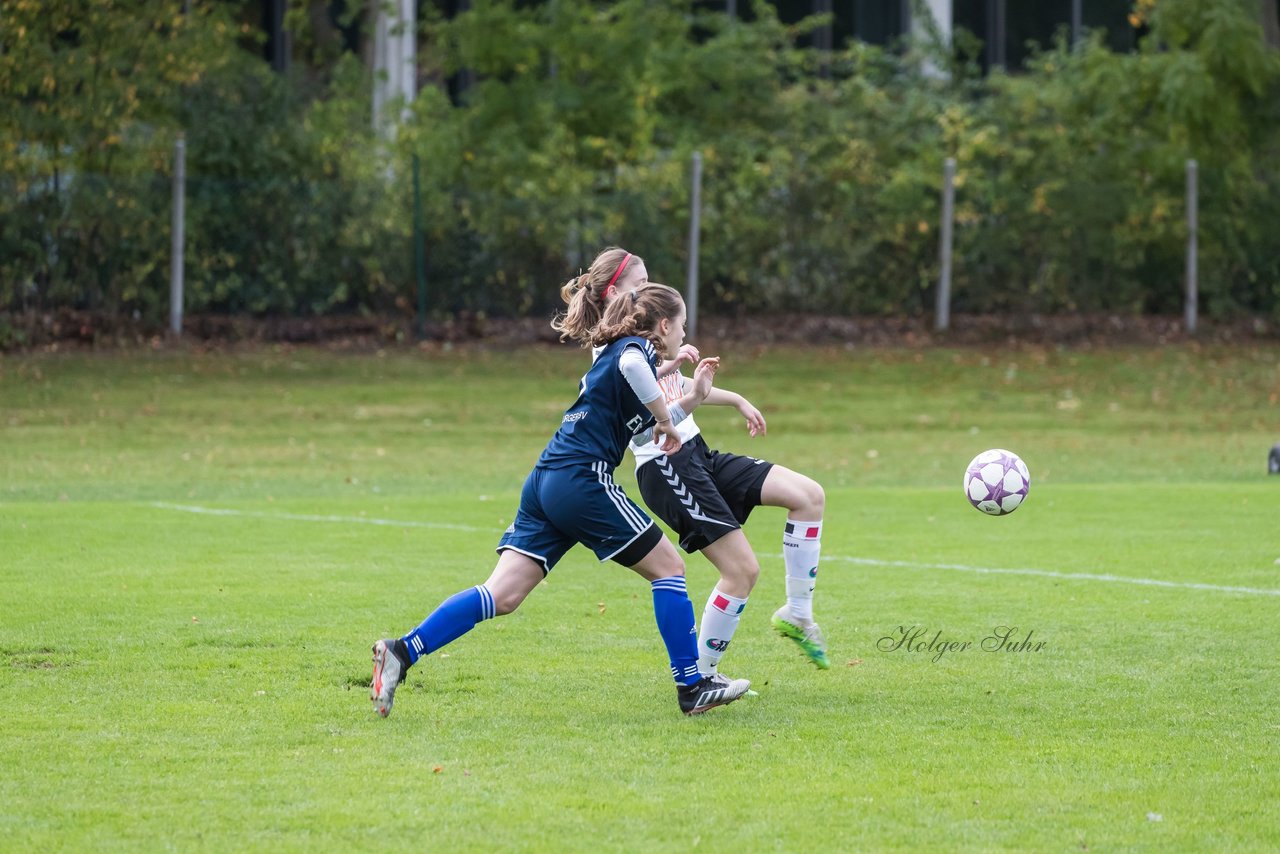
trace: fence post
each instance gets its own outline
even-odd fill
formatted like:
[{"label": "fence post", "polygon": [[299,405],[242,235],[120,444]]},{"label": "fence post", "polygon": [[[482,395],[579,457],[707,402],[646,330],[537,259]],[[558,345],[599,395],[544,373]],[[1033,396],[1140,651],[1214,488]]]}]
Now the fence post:
[{"label": "fence post", "polygon": [[184,297],[185,198],[185,132],[179,132],[175,143],[171,217],[170,315],[170,331],[173,336],[180,337],[182,333]]},{"label": "fence post", "polygon": [[1196,159],[1189,159],[1186,164],[1186,197],[1188,238],[1186,254],[1186,287],[1185,320],[1186,331],[1190,334],[1195,334],[1197,325],[1198,303],[1197,261],[1198,251],[1198,165]]},{"label": "fence post", "polygon": [[425,339],[426,295],[426,286],[423,227],[422,228],[419,156],[415,153],[412,158],[413,192],[413,238],[415,269],[417,284],[417,310],[416,327],[417,337],[420,341]]},{"label": "fence post", "polygon": [[942,216],[940,234],[940,273],[935,312],[935,331],[946,331],[949,327],[950,308],[954,193],[954,181],[956,162],[954,158],[946,158],[944,166],[944,175]]},{"label": "fence post", "polygon": [[692,156],[691,214],[689,238],[689,255],[687,279],[686,300],[688,339],[695,339],[697,328],[698,300],[698,278],[701,194],[702,156],[701,151],[695,151]]}]

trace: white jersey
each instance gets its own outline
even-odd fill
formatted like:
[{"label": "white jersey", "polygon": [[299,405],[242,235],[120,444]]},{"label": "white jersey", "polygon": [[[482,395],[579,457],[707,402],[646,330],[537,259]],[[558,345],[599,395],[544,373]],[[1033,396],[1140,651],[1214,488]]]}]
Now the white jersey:
[{"label": "white jersey", "polygon": [[[658,379],[658,383],[668,406],[680,400],[684,395],[685,379],[678,370]],[[659,444],[651,440],[637,438],[628,445],[635,456],[637,470],[647,462],[665,456]],[[701,432],[691,414],[675,425],[677,431],[682,443],[687,443]],[[593,362],[600,354],[604,347],[595,347],[592,351]]]},{"label": "white jersey", "polygon": [[[678,370],[658,380],[659,386],[663,393],[664,399],[669,406],[684,397],[684,385],[685,379]],[[665,455],[659,444],[653,441],[636,440],[629,445],[635,457],[637,469],[648,462]],[[675,425],[682,443],[687,443],[699,434],[700,430],[691,414]]]}]

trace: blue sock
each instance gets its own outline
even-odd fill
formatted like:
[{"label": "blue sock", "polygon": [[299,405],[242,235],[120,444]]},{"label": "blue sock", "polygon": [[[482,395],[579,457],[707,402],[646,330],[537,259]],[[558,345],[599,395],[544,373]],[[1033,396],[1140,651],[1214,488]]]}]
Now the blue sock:
[{"label": "blue sock", "polygon": [[478,622],[495,617],[495,606],[492,594],[483,584],[460,592],[441,603],[418,627],[403,637],[412,663],[416,663],[420,656],[430,653],[446,645],[472,629]]},{"label": "blue sock", "polygon": [[691,685],[699,681],[700,677],[697,661],[697,637],[693,606],[688,597],[684,576],[672,576],[651,582],[656,622],[669,655],[673,676],[679,684]]}]

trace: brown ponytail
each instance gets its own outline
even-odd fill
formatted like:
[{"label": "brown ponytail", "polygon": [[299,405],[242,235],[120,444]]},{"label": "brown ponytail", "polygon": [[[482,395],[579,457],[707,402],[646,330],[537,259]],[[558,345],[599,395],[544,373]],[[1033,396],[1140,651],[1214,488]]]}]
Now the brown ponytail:
[{"label": "brown ponytail", "polygon": [[664,319],[675,321],[684,310],[683,300],[678,291],[663,284],[649,283],[610,303],[599,323],[592,332],[588,344],[595,346],[603,346],[626,336],[639,336],[650,340],[663,358],[669,357],[657,331],[660,322]]}]

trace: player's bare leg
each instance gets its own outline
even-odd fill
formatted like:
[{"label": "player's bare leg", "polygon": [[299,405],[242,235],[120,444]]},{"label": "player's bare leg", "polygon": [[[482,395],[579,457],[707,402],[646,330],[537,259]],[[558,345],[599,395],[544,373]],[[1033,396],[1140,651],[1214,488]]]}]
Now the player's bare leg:
[{"label": "player's bare leg", "polygon": [[502,616],[514,612],[534,588],[545,578],[542,563],[522,553],[504,548],[493,571],[484,586],[489,590],[493,597],[496,616]]},{"label": "player's bare leg", "polygon": [[717,586],[724,592],[739,598],[748,598],[760,575],[760,566],[755,554],[743,531],[736,529],[726,534],[701,550],[703,555],[715,566],[721,576]]},{"label": "player's bare leg", "polygon": [[771,468],[761,487],[761,503],[766,506],[781,507],[788,510],[788,518],[805,521],[821,521],[825,510],[825,493],[821,485],[809,477],[775,463]]}]

